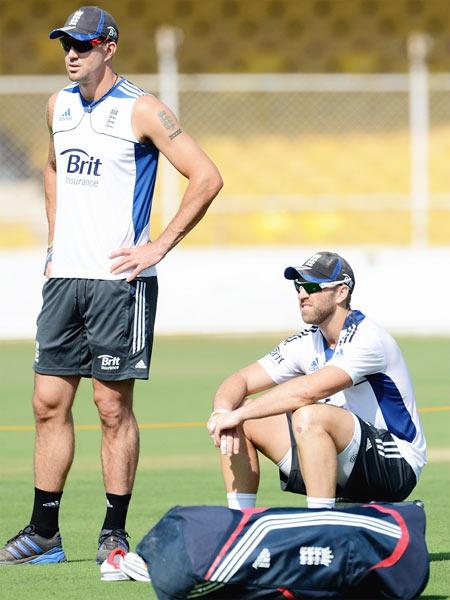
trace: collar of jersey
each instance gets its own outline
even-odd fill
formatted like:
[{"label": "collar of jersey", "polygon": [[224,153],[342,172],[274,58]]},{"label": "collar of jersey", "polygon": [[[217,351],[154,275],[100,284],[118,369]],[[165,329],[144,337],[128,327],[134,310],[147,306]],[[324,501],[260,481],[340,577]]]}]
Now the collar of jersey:
[{"label": "collar of jersey", "polygon": [[[352,310],[348,315],[341,330],[341,333],[346,330],[353,325],[356,325],[362,321],[365,317],[365,316],[361,311],[357,310]],[[322,336],[325,358],[327,363],[333,356],[337,345],[336,343],[335,348],[331,348],[328,343],[322,332],[320,332]]]},{"label": "collar of jersey", "polygon": [[327,362],[333,357],[335,349],[330,347],[327,341],[322,332],[321,332],[325,357],[325,362]]},{"label": "collar of jersey", "polygon": [[93,108],[95,107],[103,101],[115,90],[117,86],[121,84],[123,80],[119,78],[117,82],[105,93],[102,97],[95,101],[88,101],[82,96],[81,91],[78,84],[78,90],[81,103],[85,112],[92,112]]},{"label": "collar of jersey", "polygon": [[346,319],[342,328],[342,330],[348,329],[351,325],[355,325],[359,324],[363,319],[364,321],[365,316],[361,311],[357,310],[352,310],[348,315]]}]

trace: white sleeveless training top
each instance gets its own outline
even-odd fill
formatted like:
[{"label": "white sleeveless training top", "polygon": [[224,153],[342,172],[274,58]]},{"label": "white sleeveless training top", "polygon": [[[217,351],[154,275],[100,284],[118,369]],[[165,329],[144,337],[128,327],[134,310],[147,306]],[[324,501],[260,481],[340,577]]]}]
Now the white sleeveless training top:
[{"label": "white sleeveless training top", "polygon": [[340,368],[350,376],[354,385],[322,401],[345,408],[377,428],[390,431],[396,444],[379,442],[378,453],[393,458],[403,456],[413,469],[418,480],[426,459],[426,442],[415,399],[414,391],[406,364],[398,345],[388,332],[357,310],[353,310],[346,319],[335,348],[330,349],[318,325],[313,325],[286,339],[269,354],[258,361],[275,383],[279,384],[291,378],[315,372],[326,365]]},{"label": "white sleeveless training top", "polygon": [[[111,265],[119,259],[109,259],[110,252],[121,248],[141,245],[149,242],[149,223],[158,159],[158,150],[152,143],[140,144],[132,131],[131,114],[137,97],[148,94],[122,78],[100,100],[89,103],[82,98],[78,83],[69,85],[59,92],[56,101],[52,125],[57,167],[57,203],[52,268],[52,278],[124,279],[131,271],[115,275],[110,272]],[[156,275],[155,267],[149,267],[140,276]]]}]

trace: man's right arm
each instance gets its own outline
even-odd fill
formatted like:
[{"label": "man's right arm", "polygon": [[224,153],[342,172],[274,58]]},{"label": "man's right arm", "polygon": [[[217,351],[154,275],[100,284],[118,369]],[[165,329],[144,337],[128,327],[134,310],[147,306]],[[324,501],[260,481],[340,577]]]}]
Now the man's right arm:
[{"label": "man's right arm", "polygon": [[[274,382],[258,362],[256,362],[236,372],[225,379],[219,387],[215,395],[213,409],[207,424],[208,431],[211,436],[214,434],[216,418],[219,414],[228,413],[238,408],[248,396],[268,389],[274,386]],[[223,432],[221,444],[221,450],[224,455],[227,447],[233,448],[235,454],[239,453],[239,447],[240,443],[239,432],[237,428],[233,428]]]},{"label": "man's right arm", "polygon": [[48,156],[46,164],[44,168],[44,183],[45,207],[48,225],[48,240],[47,257],[44,274],[49,278],[51,274],[51,261],[54,232],[56,213],[56,159],[52,131],[53,113],[57,95],[55,92],[49,99],[47,106],[47,124],[50,134]]}]

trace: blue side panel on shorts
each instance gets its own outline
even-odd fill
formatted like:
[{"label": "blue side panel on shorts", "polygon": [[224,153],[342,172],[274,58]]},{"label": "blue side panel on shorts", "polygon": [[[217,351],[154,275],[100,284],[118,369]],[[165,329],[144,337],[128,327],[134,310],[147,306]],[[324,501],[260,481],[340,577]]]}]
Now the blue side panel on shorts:
[{"label": "blue side panel on shorts", "polygon": [[135,144],[136,178],[135,183],[132,215],[134,227],[134,243],[137,243],[142,232],[149,221],[152,199],[156,178],[156,172],[158,160],[158,151],[156,147],[151,144]]},{"label": "blue side panel on shorts", "polygon": [[416,435],[416,428],[409,413],[406,408],[399,390],[393,381],[384,373],[383,372],[365,376],[371,386],[379,405],[389,431],[401,439],[412,442]]}]

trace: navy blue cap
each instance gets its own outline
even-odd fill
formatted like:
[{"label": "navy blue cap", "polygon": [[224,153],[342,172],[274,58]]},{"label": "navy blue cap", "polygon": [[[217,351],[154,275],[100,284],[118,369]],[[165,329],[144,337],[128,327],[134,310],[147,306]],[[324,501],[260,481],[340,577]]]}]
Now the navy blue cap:
[{"label": "navy blue cap", "polygon": [[348,286],[352,291],[355,285],[355,277],[352,269],[345,259],[336,253],[325,251],[315,253],[299,267],[287,267],[284,272],[285,278],[291,280],[299,280],[305,282],[324,283],[340,281]]},{"label": "navy blue cap", "polygon": [[52,30],[48,36],[52,39],[59,38],[66,35],[80,41],[86,41],[98,38],[106,38],[117,42],[119,37],[119,31],[116,23],[114,19],[109,13],[97,6],[82,6],[71,14],[67,19],[65,25],[60,28]]}]

